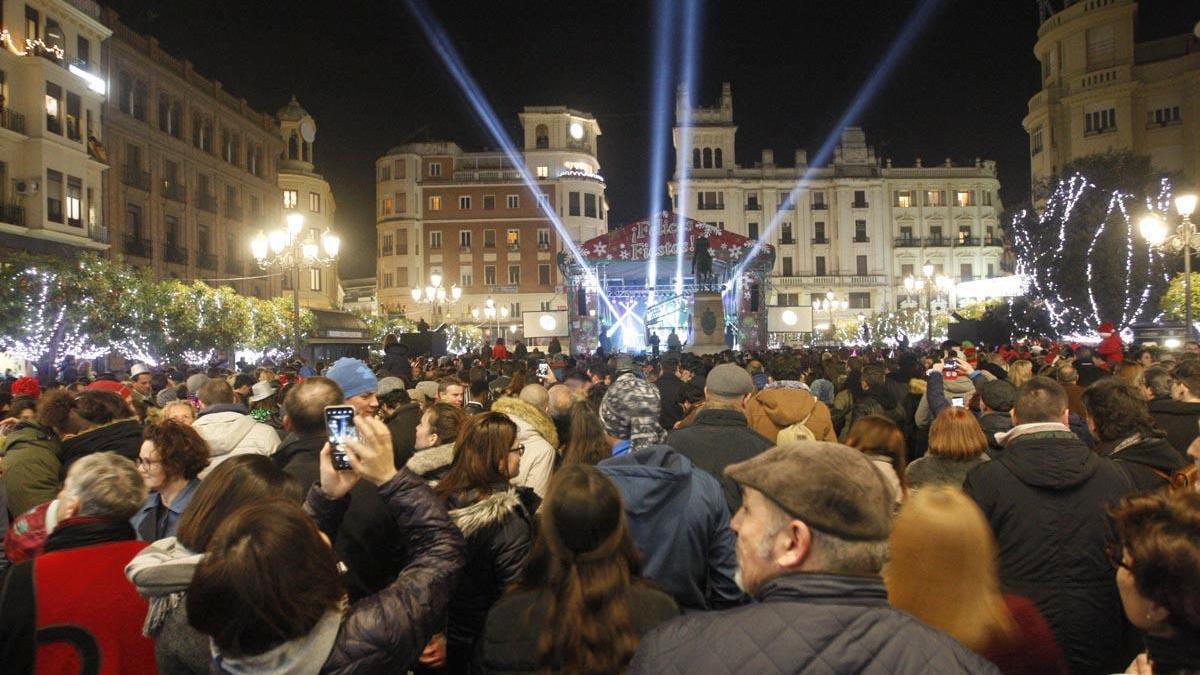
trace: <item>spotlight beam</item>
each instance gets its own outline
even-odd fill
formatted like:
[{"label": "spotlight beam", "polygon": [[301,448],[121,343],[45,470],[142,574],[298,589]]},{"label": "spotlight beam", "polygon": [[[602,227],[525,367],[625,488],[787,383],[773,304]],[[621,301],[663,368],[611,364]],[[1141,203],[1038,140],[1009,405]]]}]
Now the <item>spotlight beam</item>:
[{"label": "spotlight beam", "polygon": [[[424,35],[463,94],[468,100],[478,119],[518,173],[522,180],[533,195],[541,195],[540,186],[529,171],[523,157],[511,141],[487,99],[466,66],[441,24],[432,13],[424,0],[405,0],[405,5],[420,27]],[[538,206],[557,232],[559,237],[585,274],[585,281],[593,282],[599,297],[614,314],[618,311],[610,300],[570,234],[547,200],[537,199]]]},{"label": "spotlight beam", "polygon": [[859,116],[862,111],[873,99],[889,74],[900,61],[924,26],[931,21],[933,15],[940,6],[943,0],[923,0],[905,22],[900,31],[870,75],[836,123],[803,174],[791,189],[784,205],[780,207],[757,241],[733,272],[737,277],[761,251],[764,242],[769,241],[771,235],[779,225],[786,212],[790,210],[799,191],[806,186],[812,175],[826,164],[840,140],[841,130]]},{"label": "spotlight beam", "polygon": [[655,44],[652,65],[653,89],[651,128],[652,135],[648,217],[649,231],[649,260],[647,268],[647,287],[654,287],[657,283],[657,261],[660,236],[661,219],[658,215],[662,207],[664,181],[662,180],[666,164],[666,137],[669,128],[670,112],[671,74],[673,70],[672,53],[670,46],[670,31],[673,21],[675,4],[670,0],[657,0],[656,9]]},{"label": "spotlight beam", "polygon": [[688,156],[691,146],[692,132],[690,116],[692,108],[690,97],[696,89],[699,30],[700,15],[701,9],[698,0],[687,0],[684,9],[684,27],[680,58],[682,84],[684,88],[684,109],[687,115],[680,128],[680,147],[684,148],[680,169],[679,191],[678,195],[679,203],[682,207],[678,209],[676,228],[676,275],[675,286],[677,295],[683,292],[683,262],[686,252],[686,218],[684,214],[689,197],[688,192],[690,185],[690,160]]}]

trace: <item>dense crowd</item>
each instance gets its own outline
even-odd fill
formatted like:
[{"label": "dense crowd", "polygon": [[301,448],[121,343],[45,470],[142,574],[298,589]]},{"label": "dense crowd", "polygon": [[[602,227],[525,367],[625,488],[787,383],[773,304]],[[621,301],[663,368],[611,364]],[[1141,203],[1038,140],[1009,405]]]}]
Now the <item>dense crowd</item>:
[{"label": "dense crowd", "polygon": [[[108,373],[70,360],[40,378],[7,374],[0,386],[0,670],[6,673],[541,673],[1200,673],[1200,345],[1190,341],[1181,352],[1127,349],[1110,338],[1097,349],[1045,340],[999,345],[950,342],[924,348],[731,351],[696,357],[671,343],[663,354],[567,356],[553,340],[546,351],[500,342],[460,356],[419,356],[389,335],[379,358],[175,368],[132,364],[128,372]],[[327,408],[352,406],[356,434],[331,447]]]}]

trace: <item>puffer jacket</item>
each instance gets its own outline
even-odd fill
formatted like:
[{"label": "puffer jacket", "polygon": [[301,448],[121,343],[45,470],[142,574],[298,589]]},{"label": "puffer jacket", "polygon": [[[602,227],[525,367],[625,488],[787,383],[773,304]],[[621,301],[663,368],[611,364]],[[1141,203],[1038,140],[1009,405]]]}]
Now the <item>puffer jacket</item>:
[{"label": "puffer jacket", "polygon": [[533,515],[541,501],[530,488],[497,485],[491,494],[476,501],[471,493],[456,495],[450,499],[450,517],[466,539],[467,551],[465,571],[448,604],[446,632],[448,665],[452,672],[466,672],[475,654],[475,644],[482,632],[489,611],[508,585],[517,579],[523,567],[532,543],[535,527]]},{"label": "puffer jacket", "polygon": [[[940,378],[943,396],[947,405],[951,404],[954,397],[963,397],[965,406],[975,392],[975,386],[970,377],[960,376],[953,379]],[[931,394],[928,390],[925,397],[922,397],[918,405],[915,416],[915,423],[917,427],[925,428],[931,425],[935,415],[938,411],[931,408],[928,397],[936,394],[936,390]],[[934,378],[930,376],[931,384]]]},{"label": "puffer jacket", "polygon": [[27,420],[17,424],[13,431],[5,437],[3,447],[3,481],[8,500],[8,507],[14,517],[20,515],[44,502],[54,499],[61,486],[60,475],[62,466],[61,459],[62,447],[57,435],[51,430],[32,420]]},{"label": "puffer jacket", "polygon": [[502,397],[492,404],[491,411],[507,414],[518,427],[517,442],[524,445],[524,453],[521,458],[519,473],[512,481],[512,485],[529,487],[540,497],[544,497],[557,456],[559,441],[556,428],[548,416],[530,403],[514,397]]},{"label": "puffer jacket", "polygon": [[78,459],[91,454],[102,452],[113,452],[136,462],[140,451],[143,429],[142,424],[135,418],[128,418],[92,428],[67,439],[62,442],[60,480],[64,479],[71,464]]},{"label": "puffer jacket", "polygon": [[209,445],[211,462],[199,475],[202,479],[224,460],[236,454],[258,454],[269,456],[274,453],[280,444],[280,437],[270,426],[258,422],[246,413],[244,407],[237,404],[219,404],[203,409],[192,426]]},{"label": "puffer jacket", "polygon": [[1200,403],[1179,401],[1171,399],[1161,399],[1148,402],[1148,408],[1156,425],[1167,432],[1167,440],[1182,456],[1186,456],[1188,446],[1200,433]]},{"label": "puffer jacket", "polygon": [[980,415],[978,422],[988,441],[988,454],[993,457],[997,456],[1004,448],[997,439],[995,435],[1007,433],[1013,428],[1012,418],[1010,412],[997,412],[993,411]]},{"label": "puffer jacket", "polygon": [[644,637],[626,673],[632,674],[817,673],[910,674],[999,673],[997,668],[950,637],[889,606],[886,589],[880,578],[814,573],[790,573],[767,582],[757,591],[755,603],[726,611],[689,614],[663,624]]},{"label": "puffer jacket", "polygon": [[1106,509],[1134,488],[1125,474],[1115,463],[1092,452],[1075,434],[1061,424],[1016,426],[1004,440],[1005,448],[993,461],[982,463],[968,473],[962,489],[978,503],[996,536],[999,555],[999,574],[1003,592],[1030,598],[1049,623],[1073,673],[1120,673],[1134,656],[1122,649],[1126,623],[1113,572],[1104,550],[1111,534]]},{"label": "puffer jacket", "polygon": [[809,392],[803,389],[781,388],[773,388],[759,391],[747,401],[745,411],[749,427],[771,440],[776,441],[779,431],[793,424],[803,421],[805,426],[814,434],[817,440],[830,441],[837,441],[829,409]]}]

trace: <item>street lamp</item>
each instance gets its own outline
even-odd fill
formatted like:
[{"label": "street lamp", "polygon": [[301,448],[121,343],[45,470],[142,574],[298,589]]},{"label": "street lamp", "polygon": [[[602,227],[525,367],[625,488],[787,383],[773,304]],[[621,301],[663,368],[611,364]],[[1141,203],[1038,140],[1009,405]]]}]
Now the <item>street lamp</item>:
[{"label": "street lamp", "polygon": [[1192,240],[1196,235],[1191,219],[1197,205],[1197,195],[1190,193],[1177,196],[1173,202],[1182,219],[1175,233],[1171,234],[1169,224],[1163,219],[1153,214],[1148,214],[1139,221],[1139,229],[1143,237],[1153,247],[1163,248],[1173,252],[1183,252],[1184,266],[1185,321],[1187,339],[1191,339],[1193,332],[1191,273]]},{"label": "street lamp", "polygon": [[304,215],[293,210],[285,216],[285,226],[266,232],[260,231],[251,241],[251,252],[257,264],[264,270],[277,269],[291,274],[293,302],[293,328],[294,354],[299,355],[301,351],[300,328],[300,305],[299,298],[300,272],[302,268],[324,268],[335,264],[340,250],[340,237],[327,229],[317,240],[314,234],[301,238],[304,227]]},{"label": "street lamp", "polygon": [[834,312],[848,309],[848,301],[844,300],[837,300],[833,291],[828,291],[823,301],[819,299],[814,302],[813,306],[816,311],[829,311],[829,339],[831,343],[834,341]]},{"label": "street lamp", "polygon": [[500,337],[500,320],[508,317],[509,313],[508,307],[502,306],[498,306],[492,298],[488,297],[482,310],[478,307],[473,308],[471,314],[478,321],[482,316],[487,322],[495,321],[496,335]]},{"label": "street lamp", "polygon": [[430,275],[429,284],[423,287],[412,287],[411,296],[416,303],[432,305],[434,314],[440,313],[443,308],[459,301],[464,290],[455,284],[448,291],[443,285],[443,278],[441,274],[434,273]]},{"label": "street lamp", "polygon": [[905,288],[910,294],[919,290],[925,296],[925,305],[927,329],[927,342],[932,343],[932,301],[934,296],[943,291],[948,293],[953,284],[953,280],[946,276],[939,274],[935,275],[935,268],[931,263],[927,263],[922,266],[922,276],[918,278],[910,274],[904,280]]}]

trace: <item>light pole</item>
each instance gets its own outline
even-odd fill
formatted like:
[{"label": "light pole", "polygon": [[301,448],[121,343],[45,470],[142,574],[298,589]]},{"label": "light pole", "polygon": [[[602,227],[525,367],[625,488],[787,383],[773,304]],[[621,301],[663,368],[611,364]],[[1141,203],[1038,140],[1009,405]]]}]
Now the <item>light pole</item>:
[{"label": "light pole", "polygon": [[488,297],[485,301],[485,305],[481,311],[479,307],[472,308],[472,316],[478,321],[482,316],[487,322],[495,321],[496,336],[500,338],[500,320],[508,317],[509,313],[508,307],[502,306],[498,306],[492,298]]},{"label": "light pole", "polygon": [[948,290],[953,281],[948,277],[940,274],[934,275],[935,269],[931,263],[927,263],[922,266],[922,276],[918,278],[910,274],[904,280],[905,288],[910,294],[918,290],[925,296],[925,307],[927,330],[927,342],[932,343],[932,299],[938,290]]},{"label": "light pole", "polygon": [[844,300],[837,300],[834,291],[827,291],[824,302],[819,299],[815,301],[814,308],[818,311],[829,311],[829,339],[831,343],[834,341],[834,314],[835,310],[839,310],[843,311],[848,309],[848,301]]},{"label": "light pole", "polygon": [[1186,339],[1191,340],[1194,332],[1193,323],[1191,277],[1192,240],[1196,235],[1191,219],[1197,203],[1197,196],[1192,193],[1178,195],[1173,202],[1181,218],[1181,223],[1172,235],[1168,223],[1154,214],[1148,214],[1140,220],[1139,227],[1142,235],[1151,246],[1164,248],[1173,252],[1183,251],[1184,263],[1184,287]]},{"label": "light pole", "polygon": [[314,232],[305,237],[300,236],[304,229],[304,215],[296,211],[290,211],[285,218],[286,227],[275,228],[267,232],[260,231],[251,242],[251,252],[257,263],[264,270],[275,268],[292,274],[293,315],[293,344],[295,356],[301,353],[299,285],[301,267],[324,268],[335,264],[340,248],[340,237],[327,229],[320,237],[319,244]]},{"label": "light pole", "polygon": [[411,289],[411,297],[415,302],[432,306],[431,316],[441,313],[443,307],[447,307],[459,301],[464,291],[455,284],[448,290],[442,285],[443,279],[441,274],[434,273],[430,275],[429,284],[423,287],[415,287]]}]

